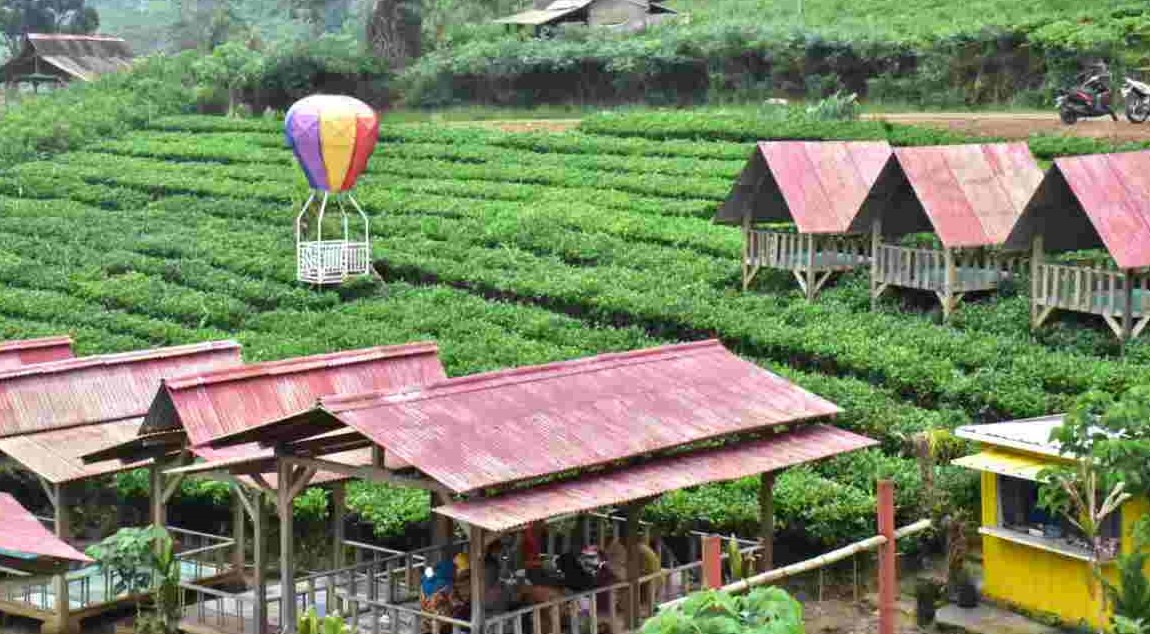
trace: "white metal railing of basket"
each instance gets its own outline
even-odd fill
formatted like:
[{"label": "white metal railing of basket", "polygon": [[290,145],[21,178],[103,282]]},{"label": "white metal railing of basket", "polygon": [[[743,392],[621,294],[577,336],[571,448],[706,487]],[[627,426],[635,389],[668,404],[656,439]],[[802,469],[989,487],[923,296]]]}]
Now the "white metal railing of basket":
[{"label": "white metal railing of basket", "polygon": [[341,240],[300,242],[298,253],[299,261],[298,265],[300,281],[322,284],[338,283],[344,280],[347,275],[367,274],[370,264],[370,255],[367,243]]}]

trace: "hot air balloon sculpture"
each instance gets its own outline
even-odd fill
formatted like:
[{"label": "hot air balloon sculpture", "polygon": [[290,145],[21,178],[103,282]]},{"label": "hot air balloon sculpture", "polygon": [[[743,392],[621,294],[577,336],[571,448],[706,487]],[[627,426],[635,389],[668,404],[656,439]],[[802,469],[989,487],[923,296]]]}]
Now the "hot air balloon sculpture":
[{"label": "hot air balloon sculpture", "polygon": [[[297,279],[302,282],[321,285],[341,283],[352,276],[367,274],[370,269],[369,219],[350,191],[365,168],[378,139],[378,117],[370,106],[349,96],[313,95],[296,102],[288,111],[285,122],[285,137],[304,173],[311,191],[296,219]],[[339,211],[343,238],[324,237],[324,219],[330,201]],[[351,220],[356,213],[362,226],[362,241],[357,226],[354,239],[351,230]],[[355,214],[349,214],[345,205],[350,205]]]}]

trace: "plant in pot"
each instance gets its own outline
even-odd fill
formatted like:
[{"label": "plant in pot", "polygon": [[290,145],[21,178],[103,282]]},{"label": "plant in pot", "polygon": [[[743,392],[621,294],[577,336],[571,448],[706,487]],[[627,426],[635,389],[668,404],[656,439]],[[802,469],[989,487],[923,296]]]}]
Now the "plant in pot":
[{"label": "plant in pot", "polygon": [[961,573],[958,575],[957,584],[956,604],[961,608],[972,608],[977,607],[979,600],[979,594],[974,574],[969,567],[963,566]]},{"label": "plant in pot", "polygon": [[918,625],[923,628],[929,627],[934,622],[941,590],[939,582],[932,578],[923,576],[917,580],[915,592],[916,596],[916,620]]}]

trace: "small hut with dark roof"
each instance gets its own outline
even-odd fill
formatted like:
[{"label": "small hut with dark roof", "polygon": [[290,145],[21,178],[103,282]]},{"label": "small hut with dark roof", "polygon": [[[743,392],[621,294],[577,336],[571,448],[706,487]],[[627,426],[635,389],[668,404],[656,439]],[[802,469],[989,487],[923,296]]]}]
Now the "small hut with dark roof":
[{"label": "small hut with dark roof", "polygon": [[34,86],[42,83],[64,83],[74,80],[91,81],[100,75],[125,69],[131,65],[134,56],[127,42],[121,38],[97,35],[49,34],[30,33],[23,38],[21,49],[0,68],[4,83],[11,85],[30,81]]},{"label": "small hut with dark roof", "polygon": [[887,142],[829,142],[774,141],[758,143],[727,199],[713,217],[716,223],[741,225],[744,233],[743,286],[745,291],[761,268],[791,271],[808,298],[812,300],[833,273],[866,265],[869,261],[868,224],[859,224],[859,214],[892,151]]},{"label": "small hut with dark roof", "polygon": [[[1032,248],[1031,327],[1038,328],[1057,310],[1099,315],[1122,342],[1138,337],[1150,319],[1150,151],[1057,158],[1008,237],[1007,244],[1016,248]],[[1110,258],[1090,258],[1090,262],[1069,263],[1045,261],[1045,253],[1100,249],[1104,249]]]}]

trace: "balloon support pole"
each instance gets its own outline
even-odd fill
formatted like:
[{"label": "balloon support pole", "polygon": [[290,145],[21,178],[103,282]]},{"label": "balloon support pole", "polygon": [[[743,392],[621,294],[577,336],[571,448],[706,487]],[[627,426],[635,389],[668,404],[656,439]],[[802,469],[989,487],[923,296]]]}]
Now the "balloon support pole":
[{"label": "balloon support pole", "polygon": [[[343,283],[351,277],[369,274],[372,270],[371,263],[369,218],[350,192],[333,193],[314,189],[305,201],[296,217],[297,281],[315,285],[331,285]],[[324,219],[330,206],[334,206],[339,215],[342,236],[324,238]],[[354,240],[351,230],[352,222],[357,218],[362,225],[362,234],[356,230]]]}]

